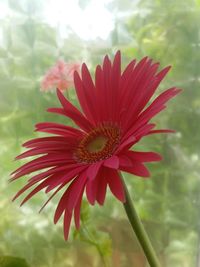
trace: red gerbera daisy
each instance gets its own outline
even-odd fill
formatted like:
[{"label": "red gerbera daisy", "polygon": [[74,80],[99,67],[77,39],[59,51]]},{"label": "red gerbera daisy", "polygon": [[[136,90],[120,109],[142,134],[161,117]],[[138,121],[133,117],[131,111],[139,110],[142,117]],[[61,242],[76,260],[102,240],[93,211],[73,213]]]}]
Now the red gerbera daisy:
[{"label": "red gerbera daisy", "polygon": [[153,117],[165,108],[166,102],[181,91],[174,87],[159,95],[150,105],[146,106],[160,83],[171,67],[167,67],[157,73],[159,63],[152,63],[151,59],[145,57],[138,64],[134,59],[121,74],[121,61],[120,52],[116,52],[113,64],[106,55],[102,66],[97,65],[95,76],[95,82],[92,81],[91,76],[86,65],[82,64],[82,77],[75,71],[74,78],[76,92],[82,112],[69,102],[58,89],[57,92],[62,108],[49,108],[48,111],[70,118],[77,126],[76,128],[56,123],[46,122],[37,124],[35,130],[52,134],[55,136],[37,138],[26,142],[23,146],[30,149],[17,157],[19,159],[39,155],[39,157],[23,165],[14,172],[11,180],[15,180],[25,175],[44,169],[44,171],[31,177],[26,185],[15,195],[14,200],[32,186],[37,185],[25,198],[22,203],[23,204],[39,191],[46,188],[46,193],[56,189],[42,208],[46,205],[51,198],[64,187],[67,187],[58,204],[55,212],[54,223],[58,221],[62,214],[64,214],[64,235],[67,240],[72,216],[73,214],[76,228],[80,228],[80,209],[83,195],[85,191],[89,203],[93,205],[96,201],[102,206],[104,202],[107,186],[109,187],[114,196],[122,202],[126,202],[123,184],[118,171],[123,171],[146,178],[150,175],[143,162],[161,161],[161,157],[155,152],[142,152],[134,151],[134,145],[144,136],[156,133],[169,132],[171,130],[154,130],[155,124],[149,122]]}]

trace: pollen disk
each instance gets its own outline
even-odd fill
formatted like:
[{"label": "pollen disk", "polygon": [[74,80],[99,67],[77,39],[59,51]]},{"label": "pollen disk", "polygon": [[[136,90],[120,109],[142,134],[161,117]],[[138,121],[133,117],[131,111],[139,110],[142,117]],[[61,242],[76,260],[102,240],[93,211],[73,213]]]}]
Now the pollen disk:
[{"label": "pollen disk", "polygon": [[119,128],[115,126],[106,125],[102,125],[96,128],[95,128],[84,137],[80,142],[75,152],[75,157],[79,163],[80,162],[91,163],[99,161],[108,158],[112,155],[119,143],[120,139],[120,132]]}]

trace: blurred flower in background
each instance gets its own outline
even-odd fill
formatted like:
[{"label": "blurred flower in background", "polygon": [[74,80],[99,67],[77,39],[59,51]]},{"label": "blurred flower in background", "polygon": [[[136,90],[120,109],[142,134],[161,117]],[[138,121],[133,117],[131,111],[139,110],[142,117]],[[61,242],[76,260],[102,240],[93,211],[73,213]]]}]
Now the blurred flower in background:
[{"label": "blurred flower in background", "polygon": [[73,87],[74,83],[73,80],[73,76],[75,71],[80,71],[80,65],[77,63],[67,63],[62,60],[59,60],[56,64],[56,65],[49,69],[49,70],[46,74],[42,80],[41,85],[41,91],[48,91],[53,90],[57,88],[62,91],[64,91],[71,87]]}]

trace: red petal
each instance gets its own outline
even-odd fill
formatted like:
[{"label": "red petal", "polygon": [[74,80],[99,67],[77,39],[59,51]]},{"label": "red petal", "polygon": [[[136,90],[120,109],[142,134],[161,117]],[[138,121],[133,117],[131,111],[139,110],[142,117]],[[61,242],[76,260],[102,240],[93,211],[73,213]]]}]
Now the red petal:
[{"label": "red petal", "polygon": [[87,178],[86,173],[84,172],[71,183],[68,189],[69,193],[68,195],[68,199],[66,205],[68,210],[71,211],[73,210],[76,205],[80,195],[84,189]]},{"label": "red petal", "polygon": [[[145,57],[136,65],[132,73],[132,78],[129,83],[123,95],[121,100],[122,106],[125,110],[128,110],[129,107],[132,103],[134,95],[136,91],[136,89],[138,89],[136,85],[137,85],[138,81],[140,81],[143,77],[146,71],[149,66],[150,60],[149,61],[148,57]],[[123,121],[126,123],[127,123],[127,121]]]},{"label": "red petal", "polygon": [[30,140],[24,143],[23,146],[28,148],[29,147],[33,147],[37,146],[36,147],[40,144],[45,144],[43,143],[52,144],[52,143],[59,144],[59,143],[63,144],[67,141],[66,140],[64,137],[58,136],[57,137],[49,136],[50,137],[45,137],[37,138]]},{"label": "red petal", "polygon": [[58,190],[55,190],[55,191],[48,199],[43,205],[39,211],[39,213],[43,210],[52,198],[67,184],[64,183],[62,184],[61,185],[61,186],[56,189]]},{"label": "red petal", "polygon": [[[127,133],[123,138],[121,142],[122,142],[118,148],[116,153],[118,153],[126,148],[126,149],[130,148],[133,144],[137,143],[140,139],[141,138],[149,133],[150,130],[155,127],[155,124],[146,124],[142,126],[141,125],[138,129],[134,129],[133,133],[132,130],[128,132]],[[131,136],[130,134],[131,132]]]},{"label": "red petal", "polygon": [[79,198],[81,194],[84,189],[85,184],[87,177],[85,172],[84,172],[76,178],[74,180],[67,189],[62,196],[59,202],[55,212],[54,219],[54,223],[58,223],[57,222],[61,216],[65,209],[66,209],[70,212],[72,212],[73,209],[76,205]]},{"label": "red petal", "polygon": [[140,103],[140,111],[144,108],[154,93],[155,91],[158,87],[160,83],[166,75],[170,69],[172,67],[170,66],[167,67],[162,70],[155,76],[154,80],[144,95],[144,96],[141,102]]},{"label": "red petal", "polygon": [[161,133],[176,133],[176,131],[175,130],[167,129],[161,129],[159,130],[154,130],[150,131],[147,135]]},{"label": "red petal", "polygon": [[112,120],[113,121],[119,121],[119,106],[120,102],[119,95],[119,86],[121,74],[121,55],[120,51],[118,51],[115,56],[111,72],[111,86],[112,87],[108,88],[110,92],[109,97],[110,101],[109,107],[111,108]]},{"label": "red petal", "polygon": [[134,161],[149,162],[159,161],[162,160],[162,157],[158,154],[154,152],[146,152],[132,151],[128,151],[124,153],[126,156],[134,162]]},{"label": "red petal", "polygon": [[83,62],[82,69],[82,81],[85,87],[86,88],[92,92],[93,95],[95,92],[95,87],[93,82],[89,71],[86,64],[84,63]]},{"label": "red petal", "polygon": [[103,161],[99,161],[99,162],[91,164],[88,168],[87,171],[87,177],[92,180],[94,180],[96,177],[100,168],[103,163]]},{"label": "red petal", "polygon": [[36,166],[40,168],[39,166],[44,166],[41,169],[48,167],[54,166],[67,164],[72,163],[72,159],[69,160],[65,158],[65,155],[62,156],[62,153],[60,157],[57,155],[49,155],[42,156],[27,163],[23,165],[14,171],[12,174],[22,171],[28,170]]},{"label": "red petal", "polygon": [[130,79],[132,79],[132,74],[134,66],[135,66],[136,60],[131,61],[129,64],[128,64],[126,68],[123,72],[122,76],[121,77],[120,84],[121,92],[121,96],[123,96],[123,94],[127,87],[130,83]]},{"label": "red petal", "polygon": [[84,190],[83,191],[80,195],[74,210],[74,218],[75,224],[77,231],[80,227],[80,212],[82,200],[82,198]]},{"label": "red petal", "polygon": [[63,163],[57,163],[54,159],[54,161],[38,163],[38,164],[23,168],[23,165],[20,171],[13,175],[13,179],[14,178],[22,177],[23,176],[39,170],[45,169],[51,167],[63,165],[65,161],[61,162]]},{"label": "red petal", "polygon": [[[145,65],[144,68],[138,76],[133,86],[133,88],[129,95],[130,99],[127,105],[127,110],[126,119],[123,124],[126,129],[128,129],[143,108],[141,105],[141,102],[148,92],[149,87],[152,83],[155,78],[155,76],[154,76],[159,65],[158,63],[152,64],[151,66],[151,60],[148,60]],[[132,104],[132,100],[130,100],[134,98],[135,105]]]},{"label": "red petal", "polygon": [[69,231],[72,217],[72,212],[70,212],[66,210],[65,209],[64,218],[63,224],[64,232],[64,236],[65,240],[68,240]]},{"label": "red petal", "polygon": [[106,193],[107,185],[107,181],[105,177],[104,176],[103,174],[102,176],[99,180],[98,186],[97,189],[96,199],[99,204],[102,205],[104,204]]},{"label": "red petal", "polygon": [[[84,85],[77,71],[74,74],[74,80],[76,92],[77,96],[78,96],[79,102],[81,106],[83,111],[88,119],[93,122],[95,121],[94,116],[96,113],[96,107],[94,106],[95,100],[95,95],[94,86],[91,87],[90,88],[88,84],[84,86]],[[82,66],[82,77],[86,84],[85,78],[85,74],[88,75],[88,73],[89,73],[86,65],[84,63]]]},{"label": "red petal", "polygon": [[68,196],[69,191],[67,190],[66,190],[60,199],[60,200],[57,206],[54,216],[54,223],[56,224],[60,218],[66,208],[66,203]]},{"label": "red petal", "polygon": [[[75,168],[76,167],[82,166],[82,164],[74,163],[75,164],[71,163],[73,164],[69,164],[62,166],[64,165],[60,166],[59,165],[55,167],[54,167],[49,170],[43,173],[47,173],[45,174],[49,175],[58,171],[68,171]],[[27,174],[31,174],[29,173],[34,172],[41,169],[36,166],[35,167],[27,169],[24,170],[17,173],[13,175],[11,180],[14,180]],[[41,176],[43,174],[42,172]]]},{"label": "red petal", "polygon": [[86,186],[86,194],[88,201],[91,205],[94,205],[96,199],[97,189],[98,184],[99,180],[98,182],[99,179],[97,178],[93,180],[88,180]]},{"label": "red petal", "polygon": [[150,175],[149,171],[148,170],[141,162],[137,162],[135,161],[130,168],[130,163],[129,161],[126,167],[124,164],[124,163],[123,161],[123,165],[120,165],[120,169],[123,171],[139,176],[144,177],[149,177]]},{"label": "red petal", "polygon": [[54,177],[50,177],[48,178],[37,186],[38,187],[33,188],[35,189],[33,190],[25,197],[20,206],[21,206],[31,198],[37,193],[43,189],[50,184],[50,183]]},{"label": "red petal", "polygon": [[34,148],[24,152],[16,157],[16,159],[20,159],[28,157],[37,155],[50,153],[53,154],[57,154],[62,152],[63,154],[66,153],[66,159],[68,160],[70,158],[71,154],[69,153],[70,147],[72,150],[73,146],[71,144],[65,145],[64,144],[61,146],[56,146],[58,147],[52,146],[53,147],[49,146],[45,147],[44,146],[40,147],[40,145],[38,148]]},{"label": "red petal", "polygon": [[74,167],[73,169],[66,172],[58,177],[53,181],[52,182],[48,187],[46,191],[47,192],[51,191],[53,189],[57,186],[63,183],[64,183],[68,182],[80,173],[87,167],[85,166],[80,166],[78,167]]},{"label": "red petal", "polygon": [[68,117],[68,113],[66,113],[66,111],[62,108],[47,108],[47,112],[53,113],[61,115],[66,116]]},{"label": "red petal", "polygon": [[52,122],[42,122],[44,123],[39,123],[35,125],[37,131],[46,132],[46,131],[51,133],[51,130],[53,134],[55,130],[56,131],[59,131],[64,134],[61,135],[77,138],[81,138],[83,136],[83,132],[75,128],[61,124],[56,123]]},{"label": "red petal", "polygon": [[119,160],[117,156],[115,155],[113,155],[113,156],[109,158],[104,161],[104,166],[105,166],[112,169],[118,169],[119,165]]},{"label": "red petal", "polygon": [[92,124],[83,116],[79,110],[68,101],[60,91],[60,90],[57,89],[57,94],[61,104],[62,104],[63,107],[66,115],[67,116],[73,120],[79,127],[86,131],[90,131],[91,127],[92,129]]},{"label": "red petal", "polygon": [[125,196],[124,187],[120,177],[119,176],[117,171],[113,170],[109,170],[107,175],[106,178],[108,182],[110,189],[114,196],[122,202],[125,202]]},{"label": "red petal", "polygon": [[128,146],[129,146],[136,142],[137,141],[135,136],[131,135],[133,136],[129,136],[126,140],[125,137],[123,141],[122,139],[122,142],[119,146],[116,152],[117,153],[118,153]]},{"label": "red petal", "polygon": [[31,187],[39,181],[32,181],[30,182],[21,188],[13,198],[12,201],[16,200],[19,196]]}]

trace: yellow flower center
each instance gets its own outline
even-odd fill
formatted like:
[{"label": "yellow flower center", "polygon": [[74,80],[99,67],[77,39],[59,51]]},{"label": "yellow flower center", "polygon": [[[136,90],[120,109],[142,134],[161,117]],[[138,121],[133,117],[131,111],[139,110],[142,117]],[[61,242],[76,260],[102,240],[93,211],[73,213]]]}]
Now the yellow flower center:
[{"label": "yellow flower center", "polygon": [[120,132],[119,128],[115,126],[105,125],[101,125],[90,132],[81,140],[75,152],[75,157],[79,163],[80,162],[91,163],[99,161],[108,158],[112,155],[116,148],[119,143],[120,137]]},{"label": "yellow flower center", "polygon": [[105,146],[108,140],[108,138],[104,136],[97,136],[96,138],[89,143],[88,142],[87,149],[88,151],[92,153],[96,153],[101,151]]}]

